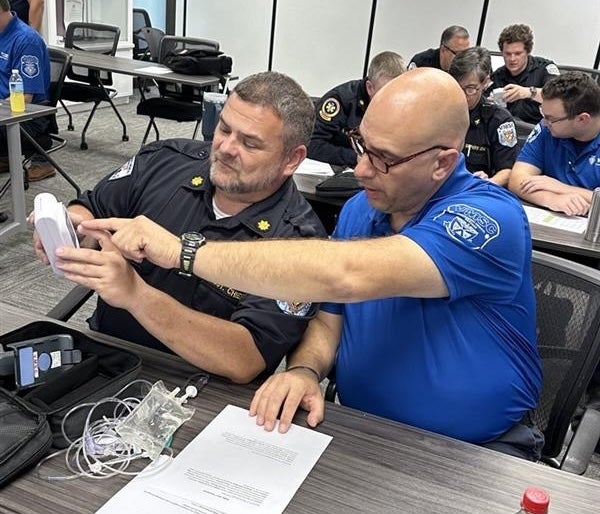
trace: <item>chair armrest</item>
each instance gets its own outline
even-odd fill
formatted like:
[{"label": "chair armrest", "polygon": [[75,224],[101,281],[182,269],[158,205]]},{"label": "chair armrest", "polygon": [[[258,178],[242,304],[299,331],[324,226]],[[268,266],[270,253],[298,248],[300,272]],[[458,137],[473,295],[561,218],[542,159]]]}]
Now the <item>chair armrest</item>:
[{"label": "chair armrest", "polygon": [[92,295],[94,291],[82,285],[77,285],[45,315],[49,317],[61,321],[66,321],[72,317],[79,309]]},{"label": "chair armrest", "polygon": [[597,443],[600,439],[600,411],[592,408],[587,408],[584,413],[571,440],[561,466],[562,470],[581,475],[586,471],[588,465]]}]

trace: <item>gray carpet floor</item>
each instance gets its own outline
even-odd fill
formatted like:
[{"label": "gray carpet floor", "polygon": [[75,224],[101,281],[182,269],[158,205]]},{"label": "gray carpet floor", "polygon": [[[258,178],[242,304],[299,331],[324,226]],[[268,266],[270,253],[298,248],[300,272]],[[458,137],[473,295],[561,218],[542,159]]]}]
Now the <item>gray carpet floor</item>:
[{"label": "gray carpet floor", "polygon": [[[118,105],[119,111],[125,119],[130,139],[126,142],[121,141],[121,127],[111,108],[101,108],[96,112],[86,136],[89,147],[86,151],[79,150],[80,134],[88,115],[87,111],[74,114],[75,131],[67,132],[67,116],[59,113],[58,120],[61,136],[68,140],[66,147],[54,153],[53,157],[83,190],[92,188],[102,177],[118,168],[138,151],[148,121],[146,117],[137,116],[135,111],[137,98],[129,103]],[[4,302],[33,312],[46,313],[73,288],[73,284],[54,274],[50,268],[42,265],[34,256],[32,244],[32,228],[0,241],[0,299]],[[74,198],[76,191],[58,174],[51,178],[30,184],[26,197],[28,212],[32,209],[34,196],[42,192],[49,192],[65,203]],[[180,123],[158,120],[161,139],[172,137],[192,137],[194,123]],[[77,324],[84,324],[94,308],[95,300],[93,296],[71,320]],[[600,480],[600,455],[595,454],[585,476]],[[11,196],[9,191],[0,201],[0,211],[4,211],[10,216]],[[0,185],[8,178],[8,174],[0,174]],[[149,141],[155,136],[151,131]]]}]

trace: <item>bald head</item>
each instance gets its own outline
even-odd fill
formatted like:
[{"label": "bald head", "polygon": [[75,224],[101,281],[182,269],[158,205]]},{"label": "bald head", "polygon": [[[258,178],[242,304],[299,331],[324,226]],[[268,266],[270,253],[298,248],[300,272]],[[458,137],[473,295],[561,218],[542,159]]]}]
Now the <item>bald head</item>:
[{"label": "bald head", "polygon": [[387,147],[394,148],[387,143],[402,147],[401,152],[394,155],[406,155],[435,144],[446,146],[461,151],[469,124],[469,114],[465,95],[456,81],[447,73],[434,68],[416,68],[401,75],[389,82],[371,101],[361,124],[361,129],[378,138],[388,139],[378,144],[380,148]]}]

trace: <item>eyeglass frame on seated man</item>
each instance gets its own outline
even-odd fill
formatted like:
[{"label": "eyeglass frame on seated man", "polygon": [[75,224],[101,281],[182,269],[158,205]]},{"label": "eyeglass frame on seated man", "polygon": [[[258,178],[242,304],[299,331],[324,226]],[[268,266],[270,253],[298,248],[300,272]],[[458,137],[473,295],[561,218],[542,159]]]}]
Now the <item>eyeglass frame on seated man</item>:
[{"label": "eyeglass frame on seated man", "polygon": [[554,119],[552,117],[548,118],[544,113],[542,109],[542,105],[540,103],[539,108],[539,110],[543,120],[547,123],[552,124],[554,124],[568,119],[572,119],[575,118],[568,115],[567,116],[561,117]]},{"label": "eyeglass frame on seated man", "polygon": [[[356,128],[345,132],[350,141],[351,146],[359,158],[363,157],[366,154],[372,166],[379,172],[383,174],[388,174],[391,167],[393,167],[408,162],[421,155],[435,149],[445,150],[449,150],[450,147],[439,145],[435,145],[424,150],[415,153],[403,158],[398,159],[390,163],[387,162],[377,153],[367,149],[361,134],[358,128]],[[382,169],[381,164],[386,168]]]}]

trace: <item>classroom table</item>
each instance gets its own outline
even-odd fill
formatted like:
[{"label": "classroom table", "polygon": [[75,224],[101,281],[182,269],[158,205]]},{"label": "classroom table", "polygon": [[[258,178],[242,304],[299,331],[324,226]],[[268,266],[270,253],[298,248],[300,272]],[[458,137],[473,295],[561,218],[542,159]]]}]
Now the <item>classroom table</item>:
[{"label": "classroom table", "polygon": [[[71,66],[78,66],[97,70],[101,70],[143,78],[155,79],[167,82],[200,87],[216,87],[222,78],[215,76],[210,76],[190,75],[172,72],[168,67],[157,63],[122,57],[108,55],[91,51],[80,50],[71,48],[59,48],[72,55]],[[227,77],[233,79],[236,77]]]},{"label": "classroom table", "polygon": [[[508,514],[518,511],[521,492],[530,485],[540,486],[550,493],[552,514],[597,513],[600,496],[600,482],[574,475],[371,415],[338,405],[327,404],[325,421],[315,430],[331,435],[333,439],[286,509],[285,513],[437,513]],[[0,490],[0,512],[15,514],[78,514],[95,512],[129,480],[123,476],[103,480],[78,479],[59,482],[48,482],[30,471]],[[228,404],[247,408],[256,385],[240,386],[212,377],[205,388],[190,403],[196,410],[192,419],[179,429],[174,438],[173,447],[176,454]],[[197,370],[177,357],[131,344],[111,337],[94,334],[108,344],[123,345],[138,352],[144,358],[141,376],[152,381],[162,379],[169,388],[182,385],[186,378]],[[0,302],[0,335],[43,317]],[[44,466],[44,473],[65,473],[61,461],[51,461]],[[305,414],[301,413],[294,421],[304,425]],[[68,325],[80,329],[80,325]]]},{"label": "classroom table", "polygon": [[24,113],[15,113],[11,111],[8,101],[3,101],[0,105],[0,125],[6,125],[8,155],[11,185],[13,221],[0,226],[0,240],[16,232],[23,231],[27,228],[22,155],[20,132],[20,123],[36,118],[43,117],[56,112],[56,107],[27,103]]}]

